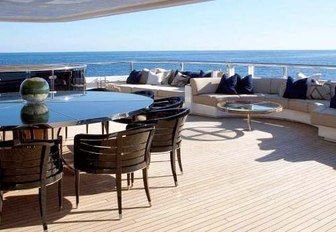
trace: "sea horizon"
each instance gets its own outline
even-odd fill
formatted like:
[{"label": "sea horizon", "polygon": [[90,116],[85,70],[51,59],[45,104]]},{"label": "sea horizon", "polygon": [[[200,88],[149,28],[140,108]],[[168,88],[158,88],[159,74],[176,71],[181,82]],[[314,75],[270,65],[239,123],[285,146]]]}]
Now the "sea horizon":
[{"label": "sea horizon", "polygon": [[[88,64],[87,71],[87,76],[102,76],[125,75],[129,74],[130,70],[130,64],[99,65],[98,63],[103,63],[123,61],[175,61],[179,62],[188,61],[225,62],[265,63],[280,64],[324,65],[336,66],[336,50],[184,50],[168,51],[94,51],[72,52],[26,52],[0,53],[0,65],[24,65],[47,64]],[[323,74],[326,79],[336,80],[336,70],[306,69],[289,69],[289,75],[294,75],[298,72],[303,72],[308,75],[318,72]],[[283,74],[281,67],[276,68],[264,67],[256,67],[256,76],[267,77],[279,77]],[[202,64],[184,64],[184,70],[223,70],[227,68],[222,65]],[[139,70],[146,68],[153,68],[158,67],[168,69],[180,69],[179,63],[173,64],[142,64],[136,63],[133,68]],[[243,75],[247,72],[247,67],[237,67],[236,71]]]},{"label": "sea horizon", "polygon": [[101,53],[122,52],[224,52],[239,51],[237,52],[244,51],[295,51],[336,51],[336,49],[224,49],[220,50],[216,49],[187,49],[183,50],[120,50],[102,51],[98,50],[78,51],[9,51],[0,51],[0,54],[4,54],[21,53],[25,54],[28,53]]}]

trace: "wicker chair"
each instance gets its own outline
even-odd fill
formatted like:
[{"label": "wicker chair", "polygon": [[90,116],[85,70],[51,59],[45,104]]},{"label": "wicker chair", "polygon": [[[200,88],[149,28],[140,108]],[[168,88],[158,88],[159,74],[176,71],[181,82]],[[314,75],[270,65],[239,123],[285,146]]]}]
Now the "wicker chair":
[{"label": "wicker chair", "polygon": [[80,170],[81,171],[94,174],[116,174],[116,183],[118,203],[119,218],[121,219],[122,215],[121,177],[122,174],[127,173],[132,173],[138,170],[142,170],[143,174],[143,181],[148,201],[151,205],[151,200],[148,185],[147,168],[150,161],[150,147],[154,132],[154,125],[142,125],[142,126],[128,130],[116,133],[104,135],[100,135],[80,134],[75,136],[74,143],[74,163],[75,171],[76,193],[76,204],[78,207],[79,201]]},{"label": "wicker chair", "polygon": [[[190,110],[185,108],[176,108],[174,109],[169,109],[154,111],[150,111],[145,114],[146,120],[142,121],[137,121],[133,123],[128,125],[127,128],[131,128],[137,125],[141,124],[145,124],[156,123],[156,128],[150,151],[151,153],[160,152],[170,152],[170,159],[172,172],[174,180],[176,187],[178,184],[176,170],[176,165],[175,161],[177,156],[179,167],[181,172],[183,173],[183,170],[181,156],[181,141],[182,143],[181,133],[185,121],[188,114],[189,114]],[[133,182],[133,174],[132,176],[132,184]]]},{"label": "wicker chair", "polygon": [[153,103],[150,107],[149,109],[144,111],[145,113],[142,112],[138,114],[131,117],[115,120],[113,121],[126,124],[130,124],[136,121],[143,120],[145,120],[145,115],[147,111],[153,111],[175,108],[181,108],[183,105],[184,101],[184,97],[182,96],[179,96],[175,97],[169,97],[165,98],[155,99]]},{"label": "wicker chair", "polygon": [[46,186],[58,182],[58,187],[59,207],[61,210],[63,201],[62,184],[62,176],[63,166],[61,158],[60,149],[61,139],[56,140],[36,141],[24,143],[20,143],[16,146],[14,140],[0,142],[0,218],[1,220],[3,201],[3,191],[19,190],[24,189],[39,188],[39,200],[41,217],[44,231],[47,231],[46,214]]}]

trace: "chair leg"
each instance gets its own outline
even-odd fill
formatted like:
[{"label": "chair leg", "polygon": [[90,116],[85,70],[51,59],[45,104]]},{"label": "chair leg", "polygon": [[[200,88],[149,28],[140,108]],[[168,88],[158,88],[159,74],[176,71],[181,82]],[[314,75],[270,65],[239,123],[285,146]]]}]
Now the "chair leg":
[{"label": "chair leg", "polygon": [[44,186],[42,185],[39,189],[39,198],[40,212],[42,220],[43,229],[44,231],[48,231],[46,220],[46,188],[45,184]]},{"label": "chair leg", "polygon": [[78,208],[79,200],[79,196],[80,180],[80,174],[79,170],[75,170],[75,184],[76,200],[76,208]]},{"label": "chair leg", "polygon": [[127,184],[128,190],[129,190],[131,186],[130,181],[131,183],[131,174],[129,173],[127,173]]},{"label": "chair leg", "polygon": [[105,125],[106,133],[107,134],[109,134],[109,121],[106,121]]},{"label": "chair leg", "polygon": [[183,170],[181,156],[181,150],[179,147],[177,150],[177,157],[180,170],[183,175]]},{"label": "chair leg", "polygon": [[151,205],[151,199],[149,190],[148,181],[148,169],[147,167],[142,170],[143,174],[143,181],[146,194],[150,207]]},{"label": "chair leg", "polygon": [[132,188],[134,183],[134,173],[132,172],[133,173],[128,173],[127,176],[127,183],[128,189]]},{"label": "chair leg", "polygon": [[102,135],[103,133],[104,135],[104,130],[105,126],[104,122],[101,122]]},{"label": "chair leg", "polygon": [[59,209],[60,211],[63,207],[63,179],[60,179],[58,182],[58,197]]},{"label": "chair leg", "polygon": [[2,221],[3,204],[3,191],[0,191],[0,225]]},{"label": "chair leg", "polygon": [[133,187],[134,181],[134,172],[132,172],[131,175],[131,187]]},{"label": "chair leg", "polygon": [[102,132],[103,135],[105,132],[105,130],[107,135],[109,132],[109,121],[103,121],[105,122],[101,122]]},{"label": "chair leg", "polygon": [[175,184],[175,186],[179,186],[178,185],[176,170],[176,163],[175,158],[176,160],[175,154],[175,150],[174,150],[170,152],[170,159],[172,172]]},{"label": "chair leg", "polygon": [[65,139],[69,138],[68,137],[68,127],[65,127]]},{"label": "chair leg", "polygon": [[117,191],[118,205],[119,219],[122,219],[122,197],[121,193],[122,195],[121,188],[121,174],[116,174],[116,185]]}]

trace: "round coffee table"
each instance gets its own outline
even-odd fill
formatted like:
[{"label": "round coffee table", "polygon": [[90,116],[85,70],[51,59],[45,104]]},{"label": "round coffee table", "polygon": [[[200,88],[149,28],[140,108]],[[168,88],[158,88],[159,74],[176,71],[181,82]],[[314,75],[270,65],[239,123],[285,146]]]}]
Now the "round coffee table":
[{"label": "round coffee table", "polygon": [[267,114],[275,112],[279,112],[283,109],[281,105],[280,104],[268,101],[222,101],[217,104],[218,109],[229,113],[240,114],[248,115],[247,116],[248,130],[250,131],[252,130],[251,123],[251,116],[254,114]]}]

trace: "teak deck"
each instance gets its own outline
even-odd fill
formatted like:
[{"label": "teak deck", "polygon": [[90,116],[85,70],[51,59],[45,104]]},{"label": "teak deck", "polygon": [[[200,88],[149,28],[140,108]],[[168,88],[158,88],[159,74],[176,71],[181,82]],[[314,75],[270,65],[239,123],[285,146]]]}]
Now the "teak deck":
[{"label": "teak deck", "polygon": [[[193,116],[189,116],[183,132],[182,159],[185,174],[178,174],[179,187],[175,187],[170,168],[169,154],[153,155],[149,171],[149,183],[153,206],[149,208],[141,178],[141,172],[135,174],[135,186],[130,190],[126,189],[126,180],[123,181],[123,219],[118,221],[117,202],[114,177],[107,175],[81,175],[81,193],[79,207],[75,209],[74,177],[69,170],[64,177],[64,209],[58,212],[56,186],[48,186],[48,231],[198,231],[336,231],[336,157],[336,143],[327,142],[317,137],[317,131],[314,127],[291,122],[261,119],[253,119],[254,131],[244,131],[247,122],[240,118],[230,118],[216,119]],[[41,231],[42,227],[39,214],[37,189],[24,191],[18,191],[5,193],[3,220],[0,229],[4,231]],[[90,126],[91,133],[95,128],[99,132],[99,127]],[[71,139],[66,142],[71,145]],[[73,131],[78,128],[69,129]]]}]

